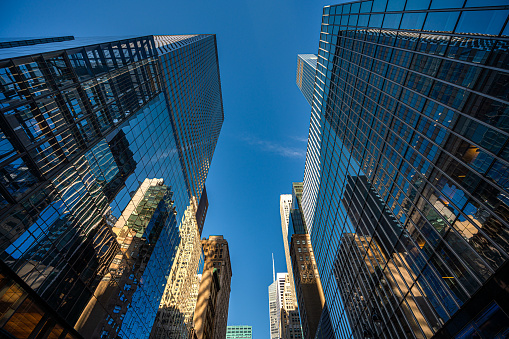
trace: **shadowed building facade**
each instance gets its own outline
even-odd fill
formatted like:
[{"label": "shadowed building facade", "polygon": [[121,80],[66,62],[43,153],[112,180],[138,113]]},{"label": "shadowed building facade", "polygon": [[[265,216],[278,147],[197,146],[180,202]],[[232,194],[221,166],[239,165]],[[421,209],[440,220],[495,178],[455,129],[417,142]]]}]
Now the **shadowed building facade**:
[{"label": "shadowed building facade", "polygon": [[22,338],[50,333],[60,336],[114,338],[148,338],[178,250],[182,245],[181,231],[185,212],[193,201],[199,201],[223,118],[222,104],[215,36],[211,35],[189,36],[147,36],[120,38],[79,38],[69,37],[15,41],[0,48],[0,240],[1,276],[0,297],[8,311],[1,316],[0,334],[9,338]]},{"label": "shadowed building facade", "polygon": [[317,331],[325,302],[319,276],[317,269],[313,250],[305,221],[303,217],[301,203],[303,183],[292,183],[292,205],[290,209],[290,213],[287,242],[289,243],[292,268],[294,274],[295,290],[302,329],[302,337],[306,339],[314,339]]},{"label": "shadowed building facade", "polygon": [[298,309],[297,295],[296,295],[292,263],[290,252],[290,245],[288,241],[288,232],[290,212],[292,205],[292,194],[284,194],[280,196],[280,212],[283,240],[285,251],[285,255],[288,273],[287,273],[284,291],[284,299],[281,306],[280,335],[283,339],[292,338],[301,338],[302,334],[299,314]]},{"label": "shadowed building facade", "polygon": [[331,320],[331,338],[358,338],[505,337],[509,331],[509,301],[507,297],[507,260],[509,256],[508,144],[509,128],[508,64],[509,6],[505,1],[375,1],[354,2],[324,8],[320,38],[306,160],[302,205],[324,291],[327,312]]},{"label": "shadowed building facade", "polygon": [[232,275],[229,252],[228,243],[221,235],[212,235],[207,239],[202,239],[202,245],[205,259],[194,316],[194,325],[195,337],[198,339],[221,339],[226,337],[230,291],[231,277]]}]

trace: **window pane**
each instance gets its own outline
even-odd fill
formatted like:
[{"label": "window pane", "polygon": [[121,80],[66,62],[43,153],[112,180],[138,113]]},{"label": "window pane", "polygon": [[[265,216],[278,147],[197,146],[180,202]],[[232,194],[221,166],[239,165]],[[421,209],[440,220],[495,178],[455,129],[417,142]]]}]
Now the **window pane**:
[{"label": "window pane", "polygon": [[402,14],[386,14],[384,20],[383,24],[383,28],[390,28],[397,29],[399,26],[401,20]]},{"label": "window pane", "polygon": [[374,0],[373,6],[372,8],[372,12],[384,12],[387,4],[387,0]]},{"label": "window pane", "polygon": [[407,0],[407,4],[406,5],[405,10],[415,10],[428,9],[430,2],[430,0]]},{"label": "window pane", "polygon": [[508,5],[507,0],[467,0],[465,7],[478,7],[493,6],[497,6]]},{"label": "window pane", "polygon": [[425,17],[425,13],[405,13],[403,16],[402,22],[400,28],[403,29],[416,29],[420,30],[421,29],[424,22]]},{"label": "window pane", "polygon": [[439,12],[435,13],[429,13],[424,26],[424,30],[430,31],[434,31],[451,32],[453,30],[459,15],[459,12]]},{"label": "window pane", "polygon": [[366,2],[362,2],[361,6],[360,13],[367,13],[371,12],[372,1],[364,1]]},{"label": "window pane", "polygon": [[465,11],[463,12],[455,32],[462,33],[475,33],[495,35],[499,34],[504,24],[506,19],[509,14],[509,10],[501,11]]},{"label": "window pane", "polygon": [[375,15],[371,15],[370,18],[369,27],[381,27],[383,18],[383,14],[373,14]]},{"label": "window pane", "polygon": [[14,314],[5,325],[4,329],[18,338],[28,338],[31,333],[35,328],[43,316],[43,312],[28,298],[27,298],[16,311]]},{"label": "window pane", "polygon": [[404,9],[405,4],[405,0],[390,0],[388,3],[386,11],[400,11]]},{"label": "window pane", "polygon": [[464,0],[433,0],[430,9],[434,9],[453,8],[462,8],[463,6]]}]

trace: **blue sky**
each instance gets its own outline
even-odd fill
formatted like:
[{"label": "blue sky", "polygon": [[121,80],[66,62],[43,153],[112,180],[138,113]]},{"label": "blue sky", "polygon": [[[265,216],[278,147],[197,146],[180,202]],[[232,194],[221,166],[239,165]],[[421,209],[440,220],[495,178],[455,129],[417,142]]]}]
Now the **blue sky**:
[{"label": "blue sky", "polygon": [[291,181],[302,181],[309,123],[310,107],[295,84],[296,58],[299,53],[317,53],[322,9],[329,1],[286,1],[272,0],[238,1],[119,1],[11,1],[3,0],[0,4],[0,37],[13,37],[73,35],[78,36],[122,36],[129,35],[215,33],[217,37],[225,119],[206,185],[210,204],[203,235],[222,234],[229,241],[233,275],[230,299],[228,325],[252,325],[255,339],[269,338],[268,294],[267,289],[272,280],[271,253],[274,253],[276,272],[286,271],[279,213],[279,195],[291,192]]}]

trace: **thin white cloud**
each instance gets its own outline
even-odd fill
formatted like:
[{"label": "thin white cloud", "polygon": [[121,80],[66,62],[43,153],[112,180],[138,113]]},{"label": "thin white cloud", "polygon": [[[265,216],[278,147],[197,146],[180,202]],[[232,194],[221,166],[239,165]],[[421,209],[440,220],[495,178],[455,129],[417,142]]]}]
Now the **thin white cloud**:
[{"label": "thin white cloud", "polygon": [[306,142],[307,144],[308,139],[303,137],[299,137],[293,136],[294,137],[290,137],[293,139],[300,142]]},{"label": "thin white cloud", "polygon": [[287,158],[305,158],[306,152],[305,148],[287,147],[272,141],[264,140],[251,136],[242,136],[241,139],[250,145],[258,147],[262,151],[274,153]]}]

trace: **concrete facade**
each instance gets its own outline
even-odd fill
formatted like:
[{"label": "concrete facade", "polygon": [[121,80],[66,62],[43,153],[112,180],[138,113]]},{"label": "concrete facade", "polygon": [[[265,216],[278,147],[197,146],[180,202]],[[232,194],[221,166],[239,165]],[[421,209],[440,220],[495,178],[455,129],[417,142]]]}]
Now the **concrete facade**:
[{"label": "concrete facade", "polygon": [[205,258],[202,278],[199,289],[197,302],[194,317],[194,323],[195,337],[198,339],[224,339],[226,336],[230,289],[231,278],[232,274],[228,246],[228,242],[220,235],[215,236],[211,236],[207,239],[202,239],[202,245]]}]

